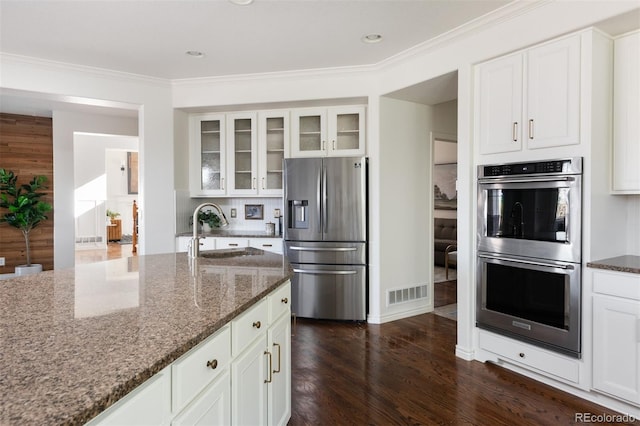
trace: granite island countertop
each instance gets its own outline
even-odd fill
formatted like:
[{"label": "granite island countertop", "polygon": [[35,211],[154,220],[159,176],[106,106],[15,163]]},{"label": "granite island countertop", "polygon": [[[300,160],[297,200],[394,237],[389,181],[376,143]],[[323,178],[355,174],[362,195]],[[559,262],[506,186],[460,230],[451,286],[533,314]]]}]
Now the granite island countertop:
[{"label": "granite island countertop", "polygon": [[137,256],[84,265],[0,281],[0,414],[0,425],[47,424],[82,424],[89,420],[222,327],[292,276],[292,269],[283,256],[252,248],[255,255],[209,259],[200,257],[194,265],[184,253]]},{"label": "granite island countertop", "polygon": [[611,258],[588,262],[587,267],[599,269],[603,269],[613,271],[640,274],[640,256],[630,255],[620,256]]}]

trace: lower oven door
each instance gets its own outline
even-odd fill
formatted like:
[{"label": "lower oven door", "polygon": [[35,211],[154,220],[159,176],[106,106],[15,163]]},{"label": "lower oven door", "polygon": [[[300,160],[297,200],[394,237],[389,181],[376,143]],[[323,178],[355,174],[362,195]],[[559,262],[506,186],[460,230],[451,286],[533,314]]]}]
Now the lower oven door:
[{"label": "lower oven door", "polygon": [[579,358],[581,350],[580,338],[581,332],[581,277],[580,264],[537,259],[497,255],[482,252],[478,254],[477,267],[478,274],[476,321],[478,327],[482,328],[525,341]]}]

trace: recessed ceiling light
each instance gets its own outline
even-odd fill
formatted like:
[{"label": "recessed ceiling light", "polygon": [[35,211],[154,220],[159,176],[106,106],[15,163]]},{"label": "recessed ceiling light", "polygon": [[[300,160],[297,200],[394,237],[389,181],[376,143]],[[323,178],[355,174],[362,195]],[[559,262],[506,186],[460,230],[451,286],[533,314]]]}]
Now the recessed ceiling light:
[{"label": "recessed ceiling light", "polygon": [[251,4],[254,1],[252,0],[229,0],[230,2],[234,4],[243,6]]},{"label": "recessed ceiling light", "polygon": [[377,43],[381,41],[382,39],[382,35],[378,34],[375,34],[371,33],[373,34],[368,34],[363,36],[362,39],[363,42],[368,43]]},{"label": "recessed ceiling light", "polygon": [[205,56],[203,52],[194,50],[188,50],[190,51],[186,51],[185,54],[192,57],[201,58]]}]

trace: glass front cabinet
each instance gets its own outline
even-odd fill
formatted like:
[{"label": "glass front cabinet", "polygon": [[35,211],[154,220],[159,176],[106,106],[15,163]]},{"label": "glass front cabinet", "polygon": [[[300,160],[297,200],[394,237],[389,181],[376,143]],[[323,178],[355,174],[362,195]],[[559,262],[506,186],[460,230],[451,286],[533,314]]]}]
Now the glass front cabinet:
[{"label": "glass front cabinet", "polygon": [[191,195],[197,197],[226,195],[226,189],[226,156],[225,149],[226,145],[225,118],[223,114],[192,115],[191,120],[190,167],[189,173],[190,189]]},{"label": "glass front cabinet", "polygon": [[244,196],[262,195],[267,196],[283,196],[283,159],[288,156],[289,146],[289,110],[275,110],[273,111],[243,112],[224,114],[199,114],[191,117],[190,165],[190,192],[193,197]]},{"label": "glass front cabinet", "polygon": [[291,157],[342,156],[359,156],[365,154],[365,106],[344,106],[342,107],[318,108],[306,108],[292,111],[292,132]]}]

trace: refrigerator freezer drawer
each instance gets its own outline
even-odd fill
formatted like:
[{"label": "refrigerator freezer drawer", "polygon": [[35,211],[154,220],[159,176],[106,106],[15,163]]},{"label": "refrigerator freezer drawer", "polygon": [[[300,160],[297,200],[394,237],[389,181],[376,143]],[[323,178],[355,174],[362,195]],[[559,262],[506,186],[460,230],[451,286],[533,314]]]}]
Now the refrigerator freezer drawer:
[{"label": "refrigerator freezer drawer", "polygon": [[291,263],[326,264],[333,264],[362,265],[366,264],[366,243],[362,242],[355,242],[351,243],[290,241],[286,241],[286,255]]},{"label": "refrigerator freezer drawer", "polygon": [[292,264],[295,273],[292,282],[292,310],[298,317],[323,319],[366,321],[366,300],[367,294],[365,266],[325,265]]}]

